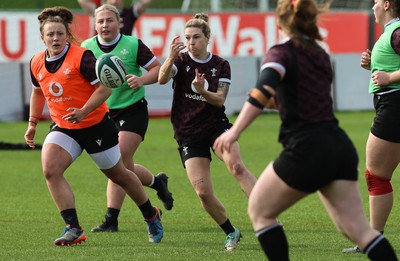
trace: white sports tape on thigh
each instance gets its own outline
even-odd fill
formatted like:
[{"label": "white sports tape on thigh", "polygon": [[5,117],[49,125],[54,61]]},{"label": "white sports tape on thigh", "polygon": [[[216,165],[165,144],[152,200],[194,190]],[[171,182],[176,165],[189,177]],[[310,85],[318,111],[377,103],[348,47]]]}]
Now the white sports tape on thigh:
[{"label": "white sports tape on thigh", "polygon": [[110,169],[116,165],[121,157],[120,149],[118,144],[113,147],[101,152],[90,154],[90,155],[95,162],[99,169],[104,170]]},{"label": "white sports tape on thigh", "polygon": [[71,137],[61,132],[56,131],[52,131],[47,135],[43,144],[43,146],[46,144],[53,143],[51,144],[56,144],[66,150],[71,156],[73,162],[82,152],[82,149],[78,143]]}]

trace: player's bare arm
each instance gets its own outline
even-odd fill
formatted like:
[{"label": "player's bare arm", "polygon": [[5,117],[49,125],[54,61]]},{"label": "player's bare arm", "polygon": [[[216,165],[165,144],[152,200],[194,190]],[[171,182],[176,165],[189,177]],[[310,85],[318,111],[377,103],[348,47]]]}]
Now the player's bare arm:
[{"label": "player's bare arm", "polygon": [[153,0],[139,0],[141,1],[136,2],[135,7],[139,15],[143,14],[150,5],[151,5],[152,1]]},{"label": "player's bare arm", "polygon": [[229,88],[229,83],[225,82],[219,82],[218,84],[218,88],[217,92],[213,92],[206,90],[200,93],[207,101],[209,103],[213,105],[218,107],[222,107],[224,104],[228,94]]},{"label": "player's bare arm", "polygon": [[95,8],[96,10],[96,6],[94,2],[90,0],[78,0],[78,2],[82,9],[88,14],[93,15],[94,13]]},{"label": "player's bare arm", "polygon": [[226,82],[219,82],[218,85],[218,92],[221,92],[224,98],[225,99],[226,99],[229,91],[229,84]]},{"label": "player's bare arm", "polygon": [[368,49],[362,53],[361,58],[360,66],[365,69],[367,70],[371,70],[371,50]]},{"label": "player's bare arm", "polygon": [[158,77],[158,81],[160,84],[164,84],[168,82],[172,77],[174,73],[173,68],[173,64],[175,59],[178,55],[180,51],[182,51],[185,47],[184,43],[180,41],[180,36],[175,36],[170,46],[170,53],[169,53],[167,58],[162,65],[159,71]]}]

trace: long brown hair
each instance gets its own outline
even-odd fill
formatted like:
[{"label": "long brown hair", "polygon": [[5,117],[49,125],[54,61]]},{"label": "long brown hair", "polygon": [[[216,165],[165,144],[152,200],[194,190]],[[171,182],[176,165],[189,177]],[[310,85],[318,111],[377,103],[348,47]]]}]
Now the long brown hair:
[{"label": "long brown hair", "polygon": [[303,45],[311,41],[306,41],[306,39],[314,41],[318,40],[322,42],[323,38],[319,31],[318,24],[318,14],[329,11],[331,1],[324,2],[320,8],[315,0],[278,0],[276,12],[278,23],[284,31],[286,33],[292,38],[296,45]]},{"label": "long brown hair", "polygon": [[73,33],[70,27],[69,28],[69,24],[72,24],[73,20],[73,15],[71,11],[65,7],[57,6],[56,7],[46,8],[38,15],[38,19],[40,24],[40,31],[43,36],[43,29],[44,25],[48,22],[54,22],[61,23],[65,26],[67,34],[67,38],[69,42],[74,43],[78,43],[78,40]]}]

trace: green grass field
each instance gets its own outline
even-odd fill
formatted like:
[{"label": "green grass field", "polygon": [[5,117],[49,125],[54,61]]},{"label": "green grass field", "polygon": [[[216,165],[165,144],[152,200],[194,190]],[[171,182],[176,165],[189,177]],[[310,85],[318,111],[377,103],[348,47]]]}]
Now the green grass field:
[{"label": "green grass field", "polygon": [[[86,242],[80,245],[71,247],[55,247],[52,242],[62,231],[64,226],[63,221],[51,199],[41,172],[40,151],[36,150],[14,151],[1,151],[0,178],[1,182],[0,197],[0,260],[196,260],[265,260],[246,213],[247,199],[221,162],[215,159],[212,164],[212,176],[216,193],[225,206],[231,220],[244,234],[237,250],[231,253],[225,253],[223,249],[225,235],[202,209],[196,196],[188,181],[179,159],[169,119],[151,119],[145,142],[141,146],[136,156],[136,162],[143,164],[155,173],[163,170],[170,176],[169,185],[175,199],[174,208],[170,211],[164,210],[153,190],[146,188],[152,203],[163,209],[163,223],[165,230],[165,236],[159,245],[148,244],[146,226],[138,209],[128,197],[125,201],[119,219],[120,232],[93,234],[89,229],[102,222],[106,207],[106,178],[96,167],[88,155],[84,152],[65,174],[75,192],[76,204],[80,222],[85,229],[88,237]],[[362,254],[342,254],[340,249],[352,246],[350,242],[337,232],[316,195],[312,195],[278,217],[284,225],[289,242],[291,260],[368,260]],[[281,148],[277,141],[279,119],[276,114],[264,114],[258,118],[240,138],[243,158],[249,169],[258,176],[267,164],[277,156]],[[367,208],[367,192],[364,177],[365,143],[373,114],[372,112],[337,113],[342,126],[352,138],[360,155],[360,185],[365,206]],[[0,123],[0,140],[6,142],[24,143],[25,122]],[[386,235],[400,254],[400,239],[397,235],[398,229],[399,206],[395,205],[385,231]],[[49,127],[49,122],[41,122],[38,126],[36,141],[42,143]],[[395,189],[399,187],[399,176],[396,172],[392,183]]]}]

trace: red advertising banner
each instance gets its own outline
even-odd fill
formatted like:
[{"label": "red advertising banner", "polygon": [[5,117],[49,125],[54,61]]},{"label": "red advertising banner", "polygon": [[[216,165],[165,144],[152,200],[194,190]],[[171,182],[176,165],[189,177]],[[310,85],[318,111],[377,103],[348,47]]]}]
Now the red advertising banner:
[{"label": "red advertising banner", "polygon": [[369,47],[369,40],[370,30],[374,30],[374,28],[370,28],[370,13],[360,13],[331,13],[322,15],[321,23],[321,27],[328,32],[326,41],[331,53],[335,54],[354,53],[360,53]]},{"label": "red advertising banner", "polygon": [[[7,62],[11,61],[20,62],[29,62],[33,55],[38,52],[45,49],[44,44],[40,37],[39,22],[37,19],[37,13],[27,12],[0,12],[0,62]],[[87,15],[79,14],[75,14],[75,19],[72,27],[76,35],[82,40],[87,38],[92,34],[90,17]]]},{"label": "red advertising banner", "polygon": [[[232,13],[210,14],[209,19],[211,30],[211,36],[209,50],[224,57],[237,56],[241,57],[250,56],[261,56],[273,45],[281,41],[277,29],[274,13]],[[348,13],[331,13],[323,15],[321,20],[320,31],[326,38],[324,44],[327,50],[333,54],[360,53],[369,47],[370,35],[379,36],[377,25],[370,29],[370,14],[366,12],[350,12]],[[35,53],[46,48],[40,38],[39,26],[36,13],[12,12],[0,12],[0,62],[14,61],[21,62],[28,62]],[[159,57],[165,57],[169,50],[169,46],[173,38],[179,34],[184,42],[184,25],[193,15],[171,14],[145,14],[140,18],[135,26],[134,35],[138,37]],[[77,36],[83,40],[93,35],[93,24],[89,16],[84,14],[75,14],[75,23],[73,27]]]},{"label": "red advertising banner", "polygon": [[[209,22],[211,29],[210,51],[223,56],[242,56],[255,55],[259,56],[264,54],[268,48],[280,41],[278,34],[274,13],[223,13],[221,14],[211,14],[209,18]],[[361,52],[367,48],[369,43],[369,14],[364,12],[334,13],[322,15],[320,31],[326,38],[325,44],[328,50],[332,53],[357,53]],[[181,35],[183,40],[184,23],[193,15],[166,14],[160,15],[154,15],[148,14],[139,19],[134,31],[136,36],[142,39],[153,51],[157,56],[164,56],[168,51],[169,45],[175,35]]]}]

